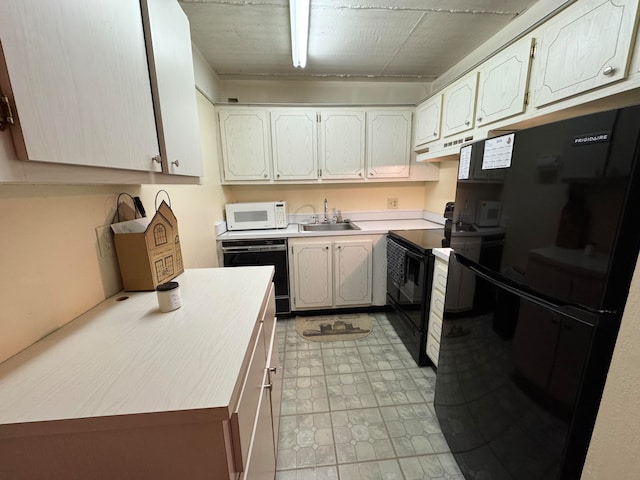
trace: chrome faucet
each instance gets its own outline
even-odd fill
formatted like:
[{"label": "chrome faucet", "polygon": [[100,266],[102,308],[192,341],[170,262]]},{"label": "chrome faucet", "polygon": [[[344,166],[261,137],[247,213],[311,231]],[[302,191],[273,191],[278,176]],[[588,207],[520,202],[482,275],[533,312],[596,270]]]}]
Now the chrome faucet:
[{"label": "chrome faucet", "polygon": [[328,203],[326,197],[324,200],[324,216],[323,223],[329,223],[328,216],[327,217]]}]

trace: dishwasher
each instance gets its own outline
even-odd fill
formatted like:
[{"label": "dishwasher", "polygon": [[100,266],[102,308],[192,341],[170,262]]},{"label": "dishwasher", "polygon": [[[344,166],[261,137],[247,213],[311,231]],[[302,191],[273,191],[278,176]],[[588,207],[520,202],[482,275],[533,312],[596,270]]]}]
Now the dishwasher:
[{"label": "dishwasher", "polygon": [[287,238],[275,238],[273,239],[229,240],[221,241],[221,248],[224,267],[259,266],[270,265],[274,266],[274,278],[276,314],[289,314],[291,310],[290,302],[287,245]]}]

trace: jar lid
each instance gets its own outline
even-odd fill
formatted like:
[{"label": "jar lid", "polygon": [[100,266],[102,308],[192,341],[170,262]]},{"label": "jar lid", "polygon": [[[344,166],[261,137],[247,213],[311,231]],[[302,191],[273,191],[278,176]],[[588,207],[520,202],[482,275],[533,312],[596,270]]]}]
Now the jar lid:
[{"label": "jar lid", "polygon": [[156,289],[158,291],[167,291],[175,289],[179,287],[179,283],[177,282],[165,282],[167,283],[159,284]]}]

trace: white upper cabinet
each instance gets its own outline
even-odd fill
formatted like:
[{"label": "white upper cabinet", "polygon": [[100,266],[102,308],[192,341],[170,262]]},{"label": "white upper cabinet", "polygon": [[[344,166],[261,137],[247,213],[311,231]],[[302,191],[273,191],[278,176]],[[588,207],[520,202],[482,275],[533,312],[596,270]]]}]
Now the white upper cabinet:
[{"label": "white upper cabinet", "polygon": [[318,179],[317,115],[315,110],[299,109],[277,109],[271,111],[271,131],[275,180],[293,180]]},{"label": "white upper cabinet", "polygon": [[19,125],[11,129],[18,154],[22,159],[66,164],[85,165],[160,172],[161,166],[152,159],[160,153],[155,120],[140,3],[128,0],[104,0],[88,2],[71,2],[63,0],[9,0],[3,2],[0,23],[1,38],[11,89],[5,84],[2,89],[15,107]]},{"label": "white upper cabinet", "polygon": [[476,125],[481,126],[519,114],[525,111],[531,60],[531,52],[534,39],[528,38],[509,47],[486,62],[479,68],[478,93],[476,116]]},{"label": "white upper cabinet", "polygon": [[325,110],[320,113],[320,130],[319,134],[320,152],[320,177],[324,179],[358,179],[364,177],[365,150],[365,110]]},{"label": "white upper cabinet", "polygon": [[199,130],[190,29],[188,20],[182,9],[176,0],[142,0],[142,9],[146,35],[153,96],[156,107],[155,114],[163,168],[164,173],[194,176],[203,176],[203,171],[200,145]]},{"label": "white upper cabinet", "polygon": [[475,70],[444,90],[442,124],[442,136],[448,136],[463,132],[474,128],[474,124],[478,73]]},{"label": "white upper cabinet", "polygon": [[409,177],[410,163],[411,123],[411,111],[388,111],[367,111],[367,178],[398,178]]},{"label": "white upper cabinet", "polygon": [[271,178],[270,168],[271,158],[270,154],[269,123],[268,113],[264,108],[218,108],[219,125],[221,136],[223,174],[225,181],[262,180],[267,180]]},{"label": "white upper cabinet", "polygon": [[427,143],[440,139],[440,128],[442,113],[442,95],[438,94],[428,99],[416,108],[415,121],[414,148],[416,148]]},{"label": "white upper cabinet", "polygon": [[627,74],[629,59],[638,7],[638,0],[582,0],[544,24],[541,29],[541,36],[534,63],[539,70],[536,74],[537,82],[534,103],[537,107],[624,79]]}]

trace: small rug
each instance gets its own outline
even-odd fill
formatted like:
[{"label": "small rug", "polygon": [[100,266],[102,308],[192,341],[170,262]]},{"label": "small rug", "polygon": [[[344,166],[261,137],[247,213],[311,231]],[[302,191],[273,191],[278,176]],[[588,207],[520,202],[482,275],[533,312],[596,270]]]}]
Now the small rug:
[{"label": "small rug", "polygon": [[296,333],[307,340],[318,342],[327,342],[336,341],[355,340],[363,338],[367,336],[371,333],[373,327],[371,317],[366,314],[345,314],[305,317],[297,316],[295,320]]}]

